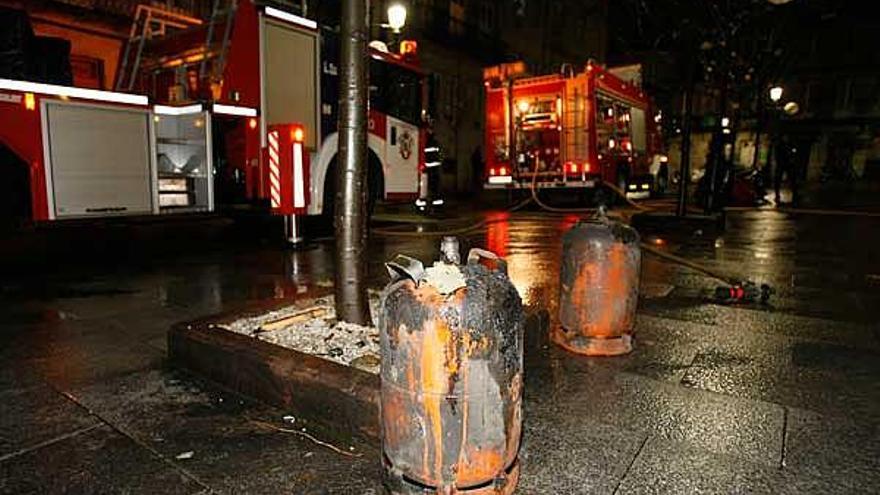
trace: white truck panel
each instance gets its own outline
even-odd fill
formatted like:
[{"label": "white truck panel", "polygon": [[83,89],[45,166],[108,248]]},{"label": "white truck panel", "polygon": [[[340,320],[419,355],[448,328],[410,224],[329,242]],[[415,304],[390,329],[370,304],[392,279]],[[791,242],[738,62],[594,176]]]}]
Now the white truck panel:
[{"label": "white truck panel", "polygon": [[646,123],[646,116],[644,110],[636,107],[631,107],[631,135],[633,150],[642,153],[646,152],[647,146]]},{"label": "white truck panel", "polygon": [[263,105],[264,125],[295,123],[300,123],[305,126],[306,136],[305,143],[308,148],[315,150],[320,136],[319,89],[319,38],[317,33],[307,29],[263,18],[263,78],[265,95]]},{"label": "white truck panel", "polygon": [[89,105],[59,101],[44,101],[45,136],[48,151],[47,166],[49,190],[56,218],[96,217],[122,215],[150,214],[154,212],[153,167],[149,111],[109,106]]},{"label": "white truck panel", "polygon": [[419,180],[418,166],[421,147],[419,129],[415,126],[398,119],[388,116],[387,121],[386,140],[386,152],[383,159],[385,168],[384,172],[386,193],[405,193],[409,194],[418,192]]}]

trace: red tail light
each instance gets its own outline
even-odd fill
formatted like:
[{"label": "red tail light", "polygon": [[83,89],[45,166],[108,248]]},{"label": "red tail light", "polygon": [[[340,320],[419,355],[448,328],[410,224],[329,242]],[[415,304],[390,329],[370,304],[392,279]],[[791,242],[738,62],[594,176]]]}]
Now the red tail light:
[{"label": "red tail light", "polygon": [[508,175],[506,167],[503,166],[499,168],[499,175],[505,176],[503,175]]},{"label": "red tail light", "polygon": [[496,169],[494,168],[490,168],[489,173],[490,176],[495,176],[496,174]]},{"label": "red tail light", "polygon": [[570,162],[568,164],[568,169],[569,173],[574,174],[578,173],[578,167],[576,163]]},{"label": "red tail light", "polygon": [[588,173],[591,171],[591,167],[589,163],[590,162],[584,162],[582,169],[584,173]]}]

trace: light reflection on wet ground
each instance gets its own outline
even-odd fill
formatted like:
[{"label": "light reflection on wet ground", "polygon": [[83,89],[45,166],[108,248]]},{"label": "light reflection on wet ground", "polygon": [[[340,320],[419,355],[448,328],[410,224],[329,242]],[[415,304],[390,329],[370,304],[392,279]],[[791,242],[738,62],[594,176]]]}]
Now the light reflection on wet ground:
[{"label": "light reflection on wet ground", "polygon": [[[662,248],[719,269],[773,285],[779,293],[769,307],[726,307],[706,301],[717,283],[683,268],[644,255],[641,305],[634,353],[618,359],[583,359],[558,350],[542,335],[528,335],[523,492],[536,493],[624,492],[661,491],[834,492],[845,486],[849,493],[880,484],[880,380],[880,349],[876,327],[880,297],[869,275],[878,273],[878,219],[807,217],[764,211],[731,214],[723,238],[663,238]],[[172,459],[180,451],[197,449],[196,459],[188,467],[208,486],[304,491],[337,485],[340,493],[363,493],[363,480],[374,479],[372,459],[349,461],[320,453],[313,464],[293,468],[313,446],[262,436],[240,423],[249,406],[229,406],[163,368],[165,331],[171,323],[227,310],[251,299],[309,297],[328,290],[333,278],[331,241],[301,251],[236,246],[144,260],[107,269],[61,271],[2,281],[0,332],[0,398],[5,398],[0,457],[88,427],[98,421],[53,392],[58,389],[82,398],[89,406]],[[506,257],[511,278],[530,310],[546,309],[555,320],[562,235],[578,219],[577,215],[488,212],[486,229],[462,237],[463,250],[483,246]],[[388,278],[382,263],[401,252],[429,262],[437,258],[438,237],[372,237],[368,260],[370,285],[379,289]],[[64,461],[64,441],[42,453],[48,461],[22,454],[0,463],[7,486],[24,487],[24,471],[63,477],[71,461]],[[136,473],[140,462],[155,476],[178,477],[176,470],[138,461],[137,448],[97,429],[100,443],[123,459],[118,465]],[[286,453],[255,469],[251,459],[261,448]],[[84,472],[96,472],[97,457],[82,458]],[[202,422],[190,409],[193,402],[214,420]],[[286,476],[260,475],[261,470],[284,469]],[[130,476],[116,479],[130,487]]]}]

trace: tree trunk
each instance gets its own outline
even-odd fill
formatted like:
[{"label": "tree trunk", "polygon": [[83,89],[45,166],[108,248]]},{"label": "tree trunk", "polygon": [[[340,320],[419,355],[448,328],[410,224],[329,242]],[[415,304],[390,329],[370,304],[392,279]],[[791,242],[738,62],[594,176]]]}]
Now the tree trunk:
[{"label": "tree trunk", "polygon": [[342,5],[340,76],[340,109],[338,129],[339,134],[334,221],[336,242],[335,263],[335,305],[338,320],[364,325],[371,324],[366,282],[367,202],[367,129],[368,65],[367,48],[369,0],[343,0]]},{"label": "tree trunk", "polygon": [[681,154],[679,172],[680,178],[676,212],[677,216],[682,217],[687,216],[688,189],[690,182],[691,135],[692,129],[694,81],[695,75],[695,56],[689,64],[685,91],[683,95],[682,123],[682,132],[680,152]]}]

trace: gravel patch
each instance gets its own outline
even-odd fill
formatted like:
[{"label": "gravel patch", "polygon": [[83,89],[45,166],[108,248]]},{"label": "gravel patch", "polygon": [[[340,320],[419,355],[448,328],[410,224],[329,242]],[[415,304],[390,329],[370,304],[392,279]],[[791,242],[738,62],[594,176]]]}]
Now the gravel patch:
[{"label": "gravel patch", "polygon": [[[378,374],[380,362],[379,333],[377,327],[368,327],[337,321],[334,306],[334,298],[330,296],[316,299],[306,304],[302,302],[260,315],[236,320],[222,326],[223,329],[250,336],[267,342],[349,366],[355,367],[374,374]],[[369,295],[372,318],[376,322],[380,293],[371,291]],[[305,313],[304,318],[286,325],[284,320],[312,310],[321,312],[315,316]]]}]

